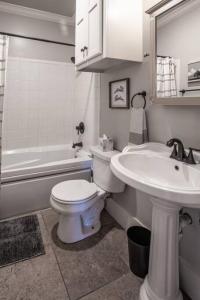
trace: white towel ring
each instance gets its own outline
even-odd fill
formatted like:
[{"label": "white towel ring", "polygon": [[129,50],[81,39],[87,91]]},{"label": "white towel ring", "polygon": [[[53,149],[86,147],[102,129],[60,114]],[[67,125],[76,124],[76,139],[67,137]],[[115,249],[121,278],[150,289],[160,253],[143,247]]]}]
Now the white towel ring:
[{"label": "white towel ring", "polygon": [[147,95],[146,91],[142,91],[142,92],[137,93],[132,97],[131,101],[131,105],[132,109],[134,106],[133,105],[133,101],[136,96],[142,96],[144,100],[144,104],[143,109],[147,108],[146,107],[146,95]]}]

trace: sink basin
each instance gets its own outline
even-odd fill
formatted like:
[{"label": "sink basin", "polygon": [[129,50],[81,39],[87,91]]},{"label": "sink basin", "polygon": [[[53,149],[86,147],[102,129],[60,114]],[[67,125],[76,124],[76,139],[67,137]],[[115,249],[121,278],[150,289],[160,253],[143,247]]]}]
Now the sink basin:
[{"label": "sink basin", "polygon": [[160,197],[164,200],[175,202],[185,206],[194,207],[200,207],[200,165],[188,165],[170,158],[170,149],[163,144],[149,143],[141,146],[136,146],[132,148],[127,152],[114,156],[111,161],[111,168],[114,174],[124,182],[129,185],[137,189],[156,197]]},{"label": "sink basin", "polygon": [[[122,153],[115,156],[111,159],[111,168],[113,172],[120,180],[134,188],[149,194],[149,199],[152,203],[152,217],[151,242],[149,264],[149,272],[140,290],[140,300],[182,300],[183,298],[179,288],[179,254],[178,250],[179,246],[179,212],[182,206],[195,207],[200,207],[200,164],[194,165],[188,165],[170,158],[171,150],[163,144],[155,143],[147,143],[139,146],[126,147]],[[194,158],[199,159],[199,157]]]}]

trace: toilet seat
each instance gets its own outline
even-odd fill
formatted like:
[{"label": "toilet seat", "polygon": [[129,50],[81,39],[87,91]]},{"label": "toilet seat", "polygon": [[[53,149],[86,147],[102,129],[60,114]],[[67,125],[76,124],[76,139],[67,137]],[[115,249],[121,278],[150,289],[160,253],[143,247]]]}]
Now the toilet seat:
[{"label": "toilet seat", "polygon": [[88,181],[84,180],[71,180],[69,181],[65,181],[58,184],[52,189],[52,192],[51,197],[57,202],[64,204],[79,204],[88,201],[92,199],[98,194],[97,187],[94,183],[89,183]]}]

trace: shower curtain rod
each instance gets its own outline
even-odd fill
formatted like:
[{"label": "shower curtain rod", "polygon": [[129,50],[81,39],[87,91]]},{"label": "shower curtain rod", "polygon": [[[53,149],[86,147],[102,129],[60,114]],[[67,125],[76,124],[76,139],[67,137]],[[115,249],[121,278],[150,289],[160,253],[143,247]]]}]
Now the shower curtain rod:
[{"label": "shower curtain rod", "polygon": [[167,56],[157,55],[157,57],[162,58],[173,58],[171,56]]},{"label": "shower curtain rod", "polygon": [[[165,58],[173,58],[170,56],[168,56],[156,55],[156,57]],[[144,56],[145,57],[149,57],[151,55],[149,53],[145,53]]]},{"label": "shower curtain rod", "polygon": [[13,33],[0,32],[0,35],[6,35],[12,37],[22,38],[32,40],[43,42],[56,44],[61,45],[75,47],[75,45],[70,43],[66,43],[57,41],[53,41],[51,40],[38,38],[30,37],[22,35],[12,34]]}]

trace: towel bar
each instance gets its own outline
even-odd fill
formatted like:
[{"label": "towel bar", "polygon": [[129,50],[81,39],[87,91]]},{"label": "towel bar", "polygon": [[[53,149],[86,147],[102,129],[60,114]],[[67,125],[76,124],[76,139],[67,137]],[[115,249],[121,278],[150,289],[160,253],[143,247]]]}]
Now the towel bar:
[{"label": "towel bar", "polygon": [[132,97],[131,101],[131,105],[132,109],[134,106],[133,105],[133,101],[136,96],[142,96],[144,100],[144,104],[143,109],[147,108],[146,107],[146,93],[147,95],[146,91],[142,91],[142,92],[137,93]]}]

